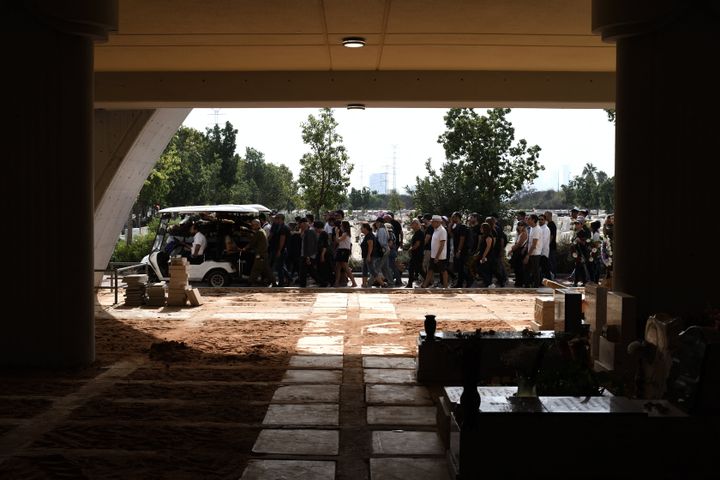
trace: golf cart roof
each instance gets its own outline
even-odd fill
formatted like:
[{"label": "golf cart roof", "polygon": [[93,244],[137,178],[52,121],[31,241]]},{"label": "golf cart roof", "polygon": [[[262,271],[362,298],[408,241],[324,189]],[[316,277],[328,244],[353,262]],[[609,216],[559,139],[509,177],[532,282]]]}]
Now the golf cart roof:
[{"label": "golf cart roof", "polygon": [[261,213],[269,213],[270,209],[258,204],[241,205],[231,204],[224,204],[222,205],[210,205],[190,206],[172,207],[159,210],[159,213],[176,213],[187,214],[200,213],[223,212],[255,215]]}]

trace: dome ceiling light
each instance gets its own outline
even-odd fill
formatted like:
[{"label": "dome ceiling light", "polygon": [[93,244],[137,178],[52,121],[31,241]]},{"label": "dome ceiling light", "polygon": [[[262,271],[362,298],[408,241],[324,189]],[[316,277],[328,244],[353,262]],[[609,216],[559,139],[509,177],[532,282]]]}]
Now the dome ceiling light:
[{"label": "dome ceiling light", "polygon": [[361,48],[365,46],[366,42],[364,38],[360,37],[344,37],[342,41],[343,46],[347,48]]}]

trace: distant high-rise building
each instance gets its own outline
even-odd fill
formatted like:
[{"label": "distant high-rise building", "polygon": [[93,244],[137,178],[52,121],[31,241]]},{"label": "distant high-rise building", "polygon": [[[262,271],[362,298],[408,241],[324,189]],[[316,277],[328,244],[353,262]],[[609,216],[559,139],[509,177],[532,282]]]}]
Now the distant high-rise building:
[{"label": "distant high-rise building", "polygon": [[375,191],[379,194],[386,194],[388,190],[388,184],[387,186],[388,176],[387,172],[376,173],[370,174],[369,179],[369,187],[371,191]]},{"label": "distant high-rise building", "polygon": [[566,164],[564,164],[563,166],[562,164],[562,169],[560,177],[560,181],[561,185],[566,185],[570,180],[571,175],[570,174],[570,166]]}]

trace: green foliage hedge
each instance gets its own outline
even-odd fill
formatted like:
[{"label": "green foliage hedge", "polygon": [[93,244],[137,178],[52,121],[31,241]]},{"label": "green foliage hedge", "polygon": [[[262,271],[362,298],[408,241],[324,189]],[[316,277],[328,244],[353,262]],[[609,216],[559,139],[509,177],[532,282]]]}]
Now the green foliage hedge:
[{"label": "green foliage hedge", "polygon": [[140,262],[144,256],[150,252],[155,236],[155,232],[154,229],[151,233],[135,236],[132,243],[129,246],[124,239],[119,239],[116,246],[110,261],[113,262]]}]

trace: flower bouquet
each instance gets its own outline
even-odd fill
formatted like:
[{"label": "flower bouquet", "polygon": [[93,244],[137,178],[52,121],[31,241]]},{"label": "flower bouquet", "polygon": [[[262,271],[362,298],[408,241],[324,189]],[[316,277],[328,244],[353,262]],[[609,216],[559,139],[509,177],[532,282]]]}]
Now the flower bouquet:
[{"label": "flower bouquet", "polygon": [[612,246],[610,240],[606,237],[601,237],[602,241],[601,250],[601,259],[603,263],[607,267],[611,267],[613,262],[613,257]]}]

